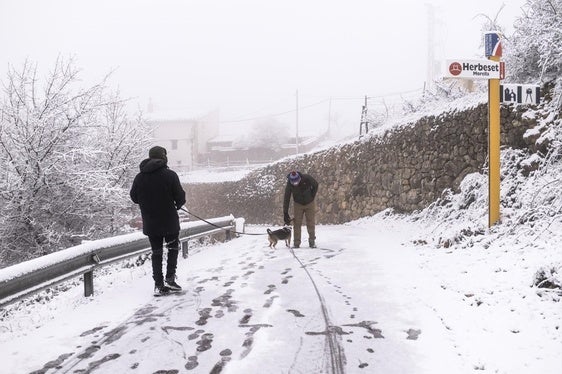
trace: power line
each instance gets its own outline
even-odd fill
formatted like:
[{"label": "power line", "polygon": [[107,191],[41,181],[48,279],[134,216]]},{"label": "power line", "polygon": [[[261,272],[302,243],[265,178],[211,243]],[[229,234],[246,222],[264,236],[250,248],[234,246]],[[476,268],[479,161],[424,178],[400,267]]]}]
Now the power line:
[{"label": "power line", "polygon": [[[424,91],[422,88],[405,91],[388,93],[383,95],[370,95],[358,97],[334,97],[326,98],[309,105],[303,106],[299,106],[299,110],[301,110],[313,107],[329,101],[360,100],[365,100],[366,97],[368,101],[369,100],[374,99],[379,99],[387,97],[395,96]],[[296,108],[285,111],[260,116],[229,120],[222,120],[218,123],[239,123],[264,119],[281,116],[287,114],[294,113],[298,110]]]},{"label": "power line", "polygon": [[[243,119],[236,120],[218,121],[221,123],[234,123],[251,121],[268,118],[280,116],[291,113],[295,113],[297,109],[293,109],[282,112],[255,117]],[[299,110],[305,109],[316,106],[329,101],[329,99],[324,99],[315,103],[304,106],[299,106]]]}]

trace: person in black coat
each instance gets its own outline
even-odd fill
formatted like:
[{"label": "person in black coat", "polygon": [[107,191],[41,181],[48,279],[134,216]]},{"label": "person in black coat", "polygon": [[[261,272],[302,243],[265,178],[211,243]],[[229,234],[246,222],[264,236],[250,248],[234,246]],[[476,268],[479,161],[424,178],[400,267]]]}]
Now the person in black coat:
[{"label": "person in black coat", "polygon": [[295,248],[299,248],[301,241],[301,228],[303,221],[303,216],[306,217],[306,224],[308,235],[309,247],[316,248],[315,239],[315,219],[316,207],[315,198],[318,191],[318,182],[312,176],[296,171],[292,171],[287,177],[287,182],[284,193],[283,213],[285,225],[290,225],[291,219],[289,215],[289,206],[292,195],[294,201],[293,208],[293,212],[294,216],[293,221],[294,235],[293,244]]},{"label": "person in black coat", "polygon": [[[140,164],[140,172],[135,176],[130,192],[130,196],[133,202],[139,205],[143,223],[143,233],[148,236],[151,245],[152,257],[153,278],[155,282],[155,295],[165,294],[171,291],[178,291],[182,288],[175,282],[177,262],[179,250],[179,233],[180,229],[179,218],[177,211],[186,203],[185,192],[180,183],[178,175],[167,166],[167,153],[165,148],[158,146],[149,149],[149,158],[143,160]],[[164,241],[168,250],[165,279],[162,271],[163,255],[163,245]]]}]

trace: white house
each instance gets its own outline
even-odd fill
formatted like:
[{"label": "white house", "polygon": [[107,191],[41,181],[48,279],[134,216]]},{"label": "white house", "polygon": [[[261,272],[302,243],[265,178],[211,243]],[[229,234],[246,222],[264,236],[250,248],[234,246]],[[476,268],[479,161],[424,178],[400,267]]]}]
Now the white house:
[{"label": "white house", "polygon": [[208,152],[207,143],[210,139],[218,135],[219,131],[219,114],[218,110],[212,111],[203,115],[195,115],[189,114],[183,111],[153,111],[149,105],[149,111],[145,117],[152,130],[153,145],[159,145],[167,149],[168,155],[168,165],[173,169],[179,171],[188,171],[192,170],[200,154],[204,154]]}]

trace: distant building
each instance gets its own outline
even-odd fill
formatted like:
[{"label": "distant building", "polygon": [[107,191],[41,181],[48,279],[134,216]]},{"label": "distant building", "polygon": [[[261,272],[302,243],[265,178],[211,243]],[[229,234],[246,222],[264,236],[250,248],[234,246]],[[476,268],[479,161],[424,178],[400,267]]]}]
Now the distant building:
[{"label": "distant building", "polygon": [[160,145],[167,149],[168,153],[168,165],[175,170],[182,171],[189,171],[193,169],[201,154],[208,154],[208,141],[219,134],[219,114],[218,110],[210,112],[204,115],[194,115],[179,111],[152,111],[149,105],[149,110],[145,117],[152,130],[153,145]]},{"label": "distant building", "polygon": [[[244,164],[255,164],[268,163],[289,156],[296,154],[296,137],[289,138],[287,143],[282,144],[276,149],[269,147],[257,145],[241,145],[236,143],[236,137],[233,135],[218,135],[208,141],[207,147],[208,153],[200,155],[199,163],[202,165],[217,166],[232,166]],[[321,136],[315,136],[311,135],[299,137],[299,153],[305,153],[310,151],[319,145],[320,141],[324,138],[325,134]]]},{"label": "distant building", "polygon": [[229,166],[265,163],[273,161],[279,158],[278,152],[270,148],[255,146],[242,145],[236,142],[235,136],[222,134],[209,140],[207,144],[208,152],[200,156],[199,163],[203,166]]}]

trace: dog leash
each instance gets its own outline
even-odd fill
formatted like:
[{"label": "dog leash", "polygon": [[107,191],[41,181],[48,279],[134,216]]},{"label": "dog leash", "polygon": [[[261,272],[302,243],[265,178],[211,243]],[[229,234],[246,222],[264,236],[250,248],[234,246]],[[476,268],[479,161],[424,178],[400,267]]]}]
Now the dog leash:
[{"label": "dog leash", "polygon": [[190,212],[186,209],[182,207],[180,209],[192,216],[210,225],[223,230],[226,231],[233,232],[240,235],[267,235],[267,233],[247,233],[229,230],[219,226],[194,214]]}]

